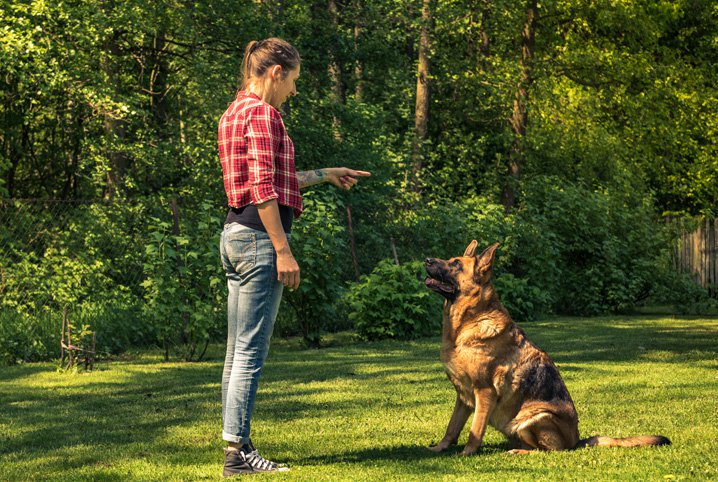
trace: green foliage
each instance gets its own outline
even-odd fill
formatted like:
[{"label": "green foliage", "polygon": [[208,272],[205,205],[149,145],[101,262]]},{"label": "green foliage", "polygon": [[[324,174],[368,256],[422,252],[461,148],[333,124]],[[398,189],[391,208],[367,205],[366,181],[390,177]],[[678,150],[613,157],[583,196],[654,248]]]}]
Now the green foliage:
[{"label": "green foliage", "polygon": [[652,206],[646,202],[634,203],[619,194],[597,192],[546,177],[526,184],[524,205],[520,215],[527,222],[534,223],[546,241],[555,259],[550,265],[535,264],[527,269],[526,277],[546,280],[542,284],[558,313],[583,314],[597,314],[609,311],[625,311],[648,297],[657,284],[657,274],[665,270],[668,251],[667,237],[663,227],[656,222]]},{"label": "green foliage", "polygon": [[58,356],[60,351],[60,322],[61,316],[44,310],[35,316],[31,316],[5,307],[0,307],[0,361],[4,364],[8,365],[20,362],[30,362],[46,360],[54,356]]},{"label": "green foliage", "polygon": [[360,337],[367,340],[373,340],[386,338],[411,339],[432,334],[438,334],[441,330],[441,303],[436,295],[429,291],[421,281],[425,276],[423,262],[411,262],[398,266],[390,260],[382,260],[370,274],[363,276],[360,281],[352,285],[346,295],[346,302],[349,308],[349,317],[354,323],[355,328]]},{"label": "green foliage", "polygon": [[125,299],[121,298],[100,303],[86,303],[73,307],[68,316],[71,322],[77,325],[85,325],[96,334],[96,350],[99,356],[120,354],[126,350],[152,344],[157,339],[154,327],[143,317],[141,301],[137,299]]},{"label": "green foliage", "polygon": [[681,314],[714,314],[718,306],[718,302],[713,298],[711,298],[707,290],[700,286],[689,274],[676,272],[670,269],[660,278],[656,289],[652,294],[650,300],[653,304],[666,306],[670,306],[672,309]]},{"label": "green foliage", "polygon": [[432,200],[412,208],[407,208],[395,203],[387,208],[391,210],[388,214],[391,224],[382,227],[386,230],[380,234],[386,245],[377,253],[362,253],[367,257],[375,257],[384,252],[386,258],[392,254],[388,239],[394,238],[398,259],[402,262],[406,260],[419,260],[428,257],[448,258],[461,255],[472,239],[476,239],[482,247],[497,241],[504,241],[509,235],[512,229],[512,216],[506,216],[503,207],[483,197],[470,197],[459,201],[454,201],[447,199]]},{"label": "green foliage", "polygon": [[[63,2],[51,0],[11,2],[0,13],[0,192],[1,198],[132,199],[137,201],[76,206],[64,217],[49,208],[22,220],[39,228],[30,234],[19,232],[24,224],[6,220],[0,207],[0,305],[40,317],[44,306],[54,313],[67,303],[89,313],[104,306],[122,306],[132,330],[120,330],[111,315],[95,314],[107,323],[97,333],[118,333],[112,352],[139,338],[184,347],[187,356],[219,333],[217,286],[206,284],[216,279],[216,223],[182,222],[181,235],[175,236],[157,199],[181,198],[188,211],[210,199],[218,206],[223,199],[220,167],[216,154],[216,122],[232,97],[245,43],[276,34],[295,43],[304,58],[298,96],[287,104],[285,122],[296,147],[298,169],[342,165],[371,170],[375,175],[348,194],[308,195],[307,212],[296,224],[293,244],[305,279],[298,292],[285,295],[293,310],[282,309],[279,331],[303,334],[314,345],[321,331],[346,325],[338,300],[354,272],[347,255],[344,208],[350,207],[360,272],[368,273],[396,250],[401,262],[460,255],[471,238],[483,245],[501,242],[495,278],[502,297],[517,318],[529,319],[543,312],[595,313],[629,310],[659,288],[678,290],[690,303],[692,287],[667,275],[671,239],[656,221],[657,216],[718,213],[718,95],[718,13],[712,3],[699,0],[626,2],[586,1],[537,3],[530,57],[521,42],[528,14],[526,2],[433,2],[431,38],[431,111],[421,159],[420,190],[409,189],[408,174],[414,161],[413,135],[420,4],[382,0],[338,3],[336,12],[317,2],[195,2],[190,10],[176,2]],[[519,163],[524,184],[516,208],[507,214],[497,200],[509,176],[509,161]],[[517,135],[510,124],[515,108],[526,110],[526,134]],[[518,84],[526,88],[525,107],[518,102]],[[211,215],[204,207],[192,219]]]},{"label": "green foliage", "polygon": [[155,332],[168,357],[170,349],[177,349],[186,361],[202,359],[209,341],[221,333],[224,309],[221,285],[222,275],[218,245],[221,224],[211,203],[204,202],[198,210],[190,213],[176,232],[172,223],[153,217],[149,234],[150,240],[146,247],[145,276],[142,286],[146,291],[144,309],[145,316],[153,322]]},{"label": "green foliage", "polygon": [[[121,353],[130,348],[144,346],[156,339],[153,328],[142,319],[140,305],[135,301],[118,299],[93,303],[87,302],[69,305],[68,320],[72,328],[73,344],[77,344],[79,338],[86,338],[85,343],[89,348],[92,333],[96,333],[96,351],[98,358]],[[46,306],[30,313],[6,307],[0,307],[0,361],[5,364],[43,361],[59,358],[63,310]]]},{"label": "green foliage", "polygon": [[535,285],[530,284],[528,280],[517,277],[510,273],[504,273],[494,279],[494,284],[497,292],[502,303],[507,309],[514,320],[518,322],[532,321],[544,312],[549,305],[546,292]]},{"label": "green foliage", "polygon": [[458,202],[444,199],[427,203],[419,208],[395,216],[396,222],[392,227],[400,260],[408,258],[414,260],[435,257],[446,259],[462,255],[466,246],[474,239],[478,240],[480,250],[495,242],[501,243],[494,268],[496,286],[501,297],[517,320],[530,320],[543,313],[551,312],[552,306],[552,293],[546,289],[544,283],[556,267],[551,265],[555,261],[548,251],[548,240],[540,237],[545,233],[529,219],[525,220],[520,215],[506,214],[502,206],[481,197],[470,197]]},{"label": "green foliage", "polygon": [[[0,245],[3,254],[0,258],[0,310],[16,313],[16,321],[4,327],[7,350],[14,354],[7,358],[19,361],[44,360],[59,355],[59,338],[63,308],[69,307],[70,322],[79,327],[87,325],[97,334],[97,346],[100,353],[117,353],[130,347],[154,342],[153,332],[143,321],[138,309],[140,300],[141,257],[137,256],[136,249],[142,228],[145,209],[141,203],[67,203],[19,201],[3,207],[9,217],[0,230]],[[17,352],[12,349],[18,339],[25,352]]]},{"label": "green foliage", "polygon": [[321,196],[317,193],[309,193],[302,196],[305,210],[300,218],[294,222],[292,230],[291,249],[300,266],[301,283],[298,289],[293,291],[285,290],[283,301],[291,307],[295,316],[293,320],[293,331],[291,326],[282,327],[285,333],[294,331],[300,333],[308,346],[319,346],[322,331],[337,326],[339,313],[337,309],[343,292],[341,277],[347,266],[349,257],[343,221],[340,217],[342,204],[336,196],[328,195]]}]

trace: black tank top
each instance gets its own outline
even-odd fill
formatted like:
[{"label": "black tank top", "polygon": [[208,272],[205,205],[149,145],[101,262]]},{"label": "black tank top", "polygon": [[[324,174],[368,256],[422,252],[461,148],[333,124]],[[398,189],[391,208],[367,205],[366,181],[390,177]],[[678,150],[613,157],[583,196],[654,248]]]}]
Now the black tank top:
[{"label": "black tank top", "polygon": [[[263,224],[259,215],[257,207],[253,203],[239,208],[231,207],[230,208],[225,221],[225,225],[235,222],[251,228],[266,232],[266,229]],[[278,206],[281,222],[285,233],[290,233],[294,215],[293,208],[279,204]]]}]

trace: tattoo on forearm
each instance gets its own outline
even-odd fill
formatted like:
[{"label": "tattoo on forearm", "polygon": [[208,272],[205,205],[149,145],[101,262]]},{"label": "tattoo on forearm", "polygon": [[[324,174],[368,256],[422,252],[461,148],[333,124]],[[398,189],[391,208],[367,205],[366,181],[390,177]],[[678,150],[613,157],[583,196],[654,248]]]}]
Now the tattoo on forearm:
[{"label": "tattoo on forearm", "polygon": [[326,173],[321,169],[316,169],[312,171],[302,171],[297,173],[298,182],[300,188],[304,188],[327,181],[326,180]]}]

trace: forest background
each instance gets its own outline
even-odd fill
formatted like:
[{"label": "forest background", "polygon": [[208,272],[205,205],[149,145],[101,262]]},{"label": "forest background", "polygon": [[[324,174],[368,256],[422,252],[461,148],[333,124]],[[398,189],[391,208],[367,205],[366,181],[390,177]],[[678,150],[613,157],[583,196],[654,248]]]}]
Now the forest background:
[{"label": "forest background", "polygon": [[285,107],[284,117],[300,170],[343,165],[372,171],[373,177],[348,193],[320,186],[305,192],[306,212],[294,225],[292,245],[302,270],[302,287],[286,294],[275,333],[302,336],[309,345],[318,345],[322,332],[353,328],[362,338],[410,338],[439,332],[441,301],[422,286],[422,258],[458,256],[473,238],[483,245],[501,242],[495,284],[517,322],[548,314],[590,315],[630,311],[647,304],[668,304],[684,310],[710,306],[708,293],[676,269],[672,258],[679,233],[718,211],[718,6],[710,0],[602,0],[244,1],[1,1],[0,22],[0,354],[6,363],[56,357],[64,309],[80,344],[95,332],[100,353],[116,353],[140,345],[160,345],[168,356],[201,359],[208,342],[223,338],[225,291],[217,245],[226,206],[216,145],[217,121],[235,94],[244,46],[251,40],[280,35],[298,47],[303,59],[298,94]]}]

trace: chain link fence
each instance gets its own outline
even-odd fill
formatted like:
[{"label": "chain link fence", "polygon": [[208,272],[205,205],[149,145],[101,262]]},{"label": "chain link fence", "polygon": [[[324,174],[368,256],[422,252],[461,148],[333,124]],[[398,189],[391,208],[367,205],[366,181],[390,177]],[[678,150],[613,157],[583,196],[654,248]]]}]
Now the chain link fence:
[{"label": "chain link fence", "polygon": [[143,246],[146,221],[131,203],[96,202],[59,200],[18,200],[0,200],[0,306],[12,308],[35,316],[42,311],[61,311],[67,305],[105,299],[98,291],[109,286],[141,296]]}]

